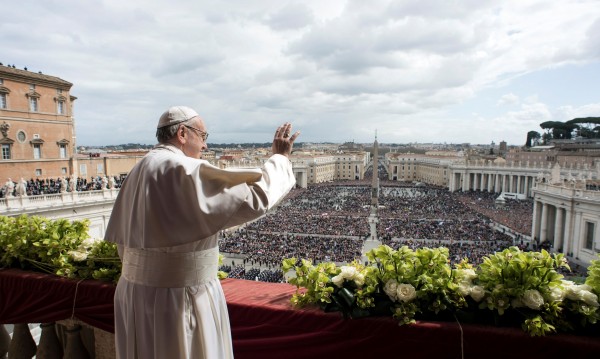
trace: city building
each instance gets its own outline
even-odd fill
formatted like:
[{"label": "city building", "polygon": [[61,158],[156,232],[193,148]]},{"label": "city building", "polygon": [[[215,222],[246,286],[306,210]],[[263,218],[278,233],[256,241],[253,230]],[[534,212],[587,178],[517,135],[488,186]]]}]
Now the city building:
[{"label": "city building", "polygon": [[76,98],[70,94],[72,83],[53,76],[18,69],[8,66],[0,65],[0,127],[1,133],[0,144],[1,148],[0,169],[2,183],[8,179],[17,180],[22,177],[25,179],[70,176],[76,171],[76,162],[74,157],[76,137],[73,113],[73,104]]}]

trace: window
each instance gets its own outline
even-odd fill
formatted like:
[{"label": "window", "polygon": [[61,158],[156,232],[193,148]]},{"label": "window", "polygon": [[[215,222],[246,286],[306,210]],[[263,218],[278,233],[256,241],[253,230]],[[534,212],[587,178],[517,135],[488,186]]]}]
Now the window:
[{"label": "window", "polygon": [[97,164],[97,174],[103,174],[104,172],[103,168],[103,164]]},{"label": "window", "polygon": [[61,174],[66,175],[67,173],[67,169],[66,167],[62,167],[61,170]]},{"label": "window", "polygon": [[60,158],[67,158],[67,149],[65,144],[60,144],[59,150]]},{"label": "window", "polygon": [[81,164],[80,167],[80,171],[79,171],[82,177],[86,177],[87,175],[87,168],[86,164]]},{"label": "window", "polygon": [[11,149],[9,144],[2,144],[2,159],[5,160],[11,159]]},{"label": "window", "polygon": [[41,144],[33,144],[34,159],[40,159],[41,157]]},{"label": "window", "polygon": [[29,97],[29,101],[30,111],[33,112],[37,112],[38,110],[38,99],[35,97]]},{"label": "window", "polygon": [[35,172],[36,176],[41,176],[42,174],[42,169],[36,169]]},{"label": "window", "polygon": [[57,95],[61,95],[62,93],[62,89],[57,89]]},{"label": "window", "polygon": [[64,114],[64,101],[58,101],[57,104],[57,113],[60,114]]},{"label": "window", "polygon": [[585,248],[588,249],[593,249],[594,238],[595,224],[595,223],[590,222],[586,222],[585,241]]},{"label": "window", "polygon": [[36,86],[35,84],[30,84],[30,90],[35,90]]},{"label": "window", "polygon": [[7,107],[7,98],[5,93],[0,93],[0,108],[2,109],[6,109]]}]

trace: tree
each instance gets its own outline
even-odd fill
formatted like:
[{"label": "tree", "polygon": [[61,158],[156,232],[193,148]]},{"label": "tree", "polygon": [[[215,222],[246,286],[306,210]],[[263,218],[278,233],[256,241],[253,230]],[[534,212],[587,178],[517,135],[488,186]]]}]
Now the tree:
[{"label": "tree", "polygon": [[541,137],[541,135],[539,132],[535,131],[529,131],[527,134],[526,144],[525,145],[526,147],[530,147],[534,146],[538,144]]},{"label": "tree", "polygon": [[565,123],[558,121],[547,121],[540,124],[541,129],[545,129],[547,134],[551,134],[551,139],[571,139],[573,130],[579,129],[579,125],[572,123]]},{"label": "tree", "polygon": [[578,132],[579,136],[586,138],[600,138],[600,117],[587,117],[585,118],[577,118],[567,121],[566,124],[576,125],[578,128]]}]

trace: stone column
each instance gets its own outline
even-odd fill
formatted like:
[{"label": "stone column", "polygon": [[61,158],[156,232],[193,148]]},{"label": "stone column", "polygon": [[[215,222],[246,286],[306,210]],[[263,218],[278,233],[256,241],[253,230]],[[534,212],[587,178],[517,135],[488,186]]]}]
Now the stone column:
[{"label": "stone column", "polygon": [[65,349],[64,359],[89,359],[90,355],[84,345],[80,336],[81,326],[77,325],[66,330],[67,340],[66,344]]},{"label": "stone column", "polygon": [[540,244],[547,240],[547,222],[548,210],[548,206],[547,202],[542,204],[542,209],[540,223],[540,237],[539,242]]},{"label": "stone column", "polygon": [[497,172],[494,176],[494,192],[496,193],[500,192],[500,177],[498,173]]},{"label": "stone column", "polygon": [[539,237],[539,234],[537,230],[539,222],[538,216],[539,214],[539,207],[540,203],[536,200],[534,200],[533,205],[532,226],[531,232],[531,236],[532,240],[536,237],[540,238]]},{"label": "stone column", "polygon": [[518,175],[516,181],[517,179],[516,187],[516,191],[514,192],[518,193],[521,193],[521,177],[522,176]]},{"label": "stone column", "polygon": [[33,357],[36,353],[37,347],[35,342],[31,334],[29,327],[27,323],[14,324],[12,341],[10,343],[8,351],[8,357],[12,359],[29,359]]},{"label": "stone column", "polygon": [[36,354],[36,358],[42,359],[45,358],[63,358],[63,350],[62,346],[59,341],[56,331],[56,327],[54,322],[51,323],[44,323],[40,324],[41,332],[40,339]]},{"label": "stone column", "polygon": [[567,254],[571,252],[573,247],[572,224],[572,213],[569,209],[565,208],[565,227],[563,239],[563,251],[566,255]]},{"label": "stone column", "polygon": [[556,207],[556,217],[554,235],[554,244],[553,242],[554,251],[556,252],[560,249],[562,249],[564,254],[563,243],[563,208],[559,207]]},{"label": "stone column", "polygon": [[578,258],[579,256],[579,251],[581,246],[580,241],[581,236],[582,232],[582,217],[581,212],[576,212],[573,227],[574,231],[573,232],[573,246],[571,250],[573,253],[573,257]]},{"label": "stone column", "polygon": [[514,187],[515,177],[516,176],[512,175],[513,174],[509,175],[510,180],[509,185],[509,192],[514,193],[516,192]]},{"label": "stone column", "polygon": [[10,335],[9,334],[4,325],[5,324],[0,324],[0,358],[6,358],[7,356],[8,351],[11,339]]}]

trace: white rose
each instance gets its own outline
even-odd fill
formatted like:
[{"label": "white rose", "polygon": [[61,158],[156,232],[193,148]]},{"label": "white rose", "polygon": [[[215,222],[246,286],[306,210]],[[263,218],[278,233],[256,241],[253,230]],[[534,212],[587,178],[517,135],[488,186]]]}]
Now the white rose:
[{"label": "white rose", "polygon": [[356,268],[352,266],[342,266],[340,275],[344,278],[347,279],[353,279],[354,277],[357,273]]},{"label": "white rose", "polygon": [[104,240],[101,238],[94,238],[90,237],[82,241],[81,246],[79,247],[87,248],[91,248],[95,243]]},{"label": "white rose", "polygon": [[87,259],[87,253],[84,251],[80,251],[73,250],[68,252],[68,254],[76,261],[82,261]]},{"label": "white rose", "polygon": [[463,296],[466,296],[470,294],[471,292],[471,284],[465,281],[461,281],[458,288],[459,293]]},{"label": "white rose", "polygon": [[341,274],[336,276],[335,276],[331,278],[331,280],[336,286],[341,287],[342,287],[344,280],[344,279]]},{"label": "white rose", "polygon": [[533,290],[526,290],[523,295],[522,298],[522,302],[528,307],[532,309],[537,310],[544,304],[544,300],[541,294],[536,290],[532,289]]},{"label": "white rose", "polygon": [[410,301],[416,297],[416,291],[414,287],[410,284],[398,284],[397,289],[397,293],[396,293],[398,300],[400,300],[404,302],[408,302]]},{"label": "white rose", "polygon": [[583,290],[580,292],[581,300],[583,301],[588,305],[590,306],[597,307],[599,306],[598,299],[597,295],[588,290]]},{"label": "white rose", "polygon": [[557,301],[559,302],[563,300],[565,296],[565,290],[562,289],[558,287],[554,287],[551,289],[550,296],[551,300],[553,301]]},{"label": "white rose", "polygon": [[477,302],[481,301],[485,295],[485,291],[483,287],[479,286],[476,285],[471,288],[470,294],[471,298]]},{"label": "white rose", "polygon": [[477,277],[477,276],[474,270],[472,269],[464,269],[463,272],[465,279],[471,281]]},{"label": "white rose", "polygon": [[394,280],[392,279],[387,282],[384,287],[384,291],[392,300],[396,300],[397,298],[396,296],[398,283]]},{"label": "white rose", "polygon": [[565,297],[572,300],[579,300],[579,293],[580,289],[579,286],[569,281],[563,281],[563,285],[565,294]]}]

